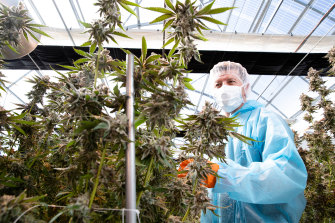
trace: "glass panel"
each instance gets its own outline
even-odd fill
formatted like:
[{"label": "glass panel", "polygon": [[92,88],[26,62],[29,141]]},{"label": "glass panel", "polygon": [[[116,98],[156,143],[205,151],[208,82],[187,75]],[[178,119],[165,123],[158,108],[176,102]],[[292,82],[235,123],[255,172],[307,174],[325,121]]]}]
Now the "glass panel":
[{"label": "glass panel", "polygon": [[290,83],[288,83],[278,96],[272,101],[272,104],[285,114],[288,117],[290,117],[300,110],[301,107],[300,102],[300,95],[308,91],[308,84],[299,78],[295,77]]},{"label": "glass panel", "polygon": [[292,26],[296,21],[305,7],[300,4],[297,3],[292,1],[284,1],[280,7],[278,11],[268,29],[267,33],[288,33],[288,32]]},{"label": "glass panel", "polygon": [[[253,89],[256,93],[261,94],[266,88],[266,91],[261,95],[264,97],[268,99],[278,90],[279,90],[279,86],[282,84],[286,77],[287,76],[279,76],[275,77],[274,75],[262,75],[260,79],[255,85]],[[272,80],[272,84],[271,82]]]}]

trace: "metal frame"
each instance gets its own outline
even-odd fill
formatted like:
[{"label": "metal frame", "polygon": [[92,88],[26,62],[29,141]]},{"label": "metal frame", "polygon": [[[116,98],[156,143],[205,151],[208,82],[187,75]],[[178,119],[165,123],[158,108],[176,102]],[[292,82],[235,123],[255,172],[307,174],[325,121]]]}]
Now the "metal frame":
[{"label": "metal frame", "polygon": [[134,55],[128,53],[127,58],[126,81],[126,94],[127,98],[126,105],[126,112],[128,120],[128,136],[129,142],[127,143],[126,156],[126,207],[127,211],[126,216],[126,222],[131,223],[136,223],[136,181],[135,158],[135,139],[134,116],[134,82],[133,78],[134,70]]},{"label": "metal frame", "polygon": [[10,94],[14,95],[14,97],[15,97],[20,101],[22,102],[20,103],[26,104],[24,101],[11,90],[3,84],[1,82],[0,85],[1,85],[7,90],[5,91],[9,91],[5,93],[9,94],[7,93],[10,92]]},{"label": "metal frame", "polygon": [[32,72],[32,70],[30,70],[24,74],[19,78],[8,86],[8,88],[10,88],[22,79],[26,76]]},{"label": "metal frame", "polygon": [[236,29],[238,22],[239,24],[240,14],[241,16],[243,9],[244,11],[244,8],[246,1],[245,2],[244,0],[243,5],[241,9],[238,17],[233,30],[236,34]]},{"label": "metal frame", "polygon": [[[317,12],[319,14],[323,15],[326,14],[321,11],[315,8],[311,7],[310,9],[313,11]],[[305,6],[308,5],[303,2],[299,0],[293,0],[293,1],[298,3],[304,6]],[[333,17],[328,17],[328,19],[329,19],[334,22],[335,22],[335,18]]]},{"label": "metal frame", "polygon": [[[124,23],[123,21],[123,26],[125,26],[128,21],[131,17],[131,16],[135,16],[132,14],[130,14],[125,21]],[[142,0],[141,0],[136,4],[141,4]],[[135,7],[134,10],[137,8],[139,7]],[[136,0],[136,2],[137,2],[137,1]],[[138,14],[139,14],[139,13],[138,12]],[[142,24],[141,23],[141,25],[142,25]]]},{"label": "metal frame", "polygon": [[265,28],[262,33],[265,33],[269,27],[278,11],[284,0],[281,0],[279,4],[277,6],[274,12]]},{"label": "metal frame", "polygon": [[86,22],[85,19],[85,18],[82,12],[81,7],[78,1],[79,0],[76,0],[77,5],[80,13],[84,22]]},{"label": "metal frame", "polygon": [[[288,118],[282,111],[275,106],[276,105],[271,104],[272,107],[286,119]],[[252,92],[257,95],[266,102],[268,103],[268,100],[264,97],[252,89],[251,88],[251,92]]]},{"label": "metal frame", "polygon": [[[141,28],[140,15],[139,11],[139,7],[136,7],[137,18],[137,22],[138,28],[139,30]],[[136,4],[139,4],[138,0],[136,0]]]},{"label": "metal frame", "polygon": [[[225,32],[229,24],[230,19],[232,14],[232,10],[229,10],[229,13],[226,23],[228,25],[224,26],[223,31],[224,32]],[[234,7],[236,3],[236,0],[234,0],[232,7]]]},{"label": "metal frame", "polygon": [[256,24],[253,29],[252,33],[258,32],[256,31],[259,30],[259,28],[260,28],[263,21],[266,16],[266,14],[271,4],[272,0],[268,0],[268,1],[265,6],[257,22],[256,23]]},{"label": "metal frame", "polygon": [[60,17],[67,33],[71,40],[74,46],[76,46],[76,45],[70,32],[64,20],[63,16],[62,16],[58,7],[55,1],[56,0],[52,0],[53,3],[58,13],[58,14]]},{"label": "metal frame", "polygon": [[302,12],[301,12],[299,16],[296,20],[294,24],[292,26],[288,32],[288,34],[291,34],[295,28],[301,20],[306,13],[307,11],[314,2],[316,0],[310,0],[310,1],[306,6]]},{"label": "metal frame", "polygon": [[[220,31],[222,32],[223,31],[219,25],[217,24],[216,24]],[[203,0],[200,0],[201,5],[204,6],[205,4],[204,5]],[[214,18],[212,17],[214,16],[210,15],[211,18]],[[230,9],[230,11],[231,11],[231,10]]]},{"label": "metal frame", "polygon": [[248,33],[250,33],[253,27],[255,22],[259,15],[261,11],[261,10],[263,7],[265,0],[263,0],[260,6],[259,7],[257,12],[252,23],[251,23],[250,27],[248,31]]},{"label": "metal frame", "polygon": [[36,14],[39,19],[43,25],[47,25],[46,24],[39,12],[34,3],[32,0],[28,0],[28,1]]},{"label": "metal frame", "polygon": [[271,99],[267,102],[266,106],[269,106],[267,105],[272,104],[272,102],[283,90],[284,89],[288,86],[288,85],[295,77],[296,76],[291,76],[289,80],[283,85]]},{"label": "metal frame", "polygon": [[198,109],[201,101],[204,94],[205,89],[206,89],[210,74],[207,74],[207,76],[201,92],[200,95],[197,105],[195,109],[196,112],[199,112]]},{"label": "metal frame", "polygon": [[69,0],[69,2],[76,18],[78,23],[79,27],[84,28],[84,27],[79,21],[81,20],[77,11],[74,4],[73,0]]}]

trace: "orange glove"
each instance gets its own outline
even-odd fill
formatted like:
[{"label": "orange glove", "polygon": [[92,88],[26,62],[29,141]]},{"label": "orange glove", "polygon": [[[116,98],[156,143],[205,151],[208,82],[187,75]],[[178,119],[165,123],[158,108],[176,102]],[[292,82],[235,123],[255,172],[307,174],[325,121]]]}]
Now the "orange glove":
[{"label": "orange glove", "polygon": [[[208,188],[214,188],[214,187],[216,183],[216,176],[209,174],[208,174],[206,179],[203,181],[203,185],[207,187]],[[210,162],[208,162],[212,164],[211,165],[212,170],[216,172],[217,173],[219,169],[219,165],[215,163]]]},{"label": "orange glove", "polygon": [[[208,174],[205,180],[202,181],[204,186],[206,186],[208,188],[214,188],[214,187],[216,183],[216,177],[214,175]],[[189,160],[184,160],[184,161],[180,163],[180,167],[177,171],[186,170],[189,168],[186,168],[188,164],[194,161],[193,159],[187,159]],[[215,163],[210,162],[208,163],[211,163],[211,167],[213,171],[217,172],[219,169],[219,165]],[[186,177],[187,173],[180,173],[182,174],[178,174],[178,176],[179,178]]]},{"label": "orange glove", "polygon": [[[188,164],[194,161],[193,159],[187,159],[189,160],[184,160],[184,161],[180,163],[180,169],[179,167],[178,171],[187,170],[189,169],[187,168],[186,168]],[[184,173],[183,173],[176,175],[180,178],[186,177],[188,173],[186,172]]]}]

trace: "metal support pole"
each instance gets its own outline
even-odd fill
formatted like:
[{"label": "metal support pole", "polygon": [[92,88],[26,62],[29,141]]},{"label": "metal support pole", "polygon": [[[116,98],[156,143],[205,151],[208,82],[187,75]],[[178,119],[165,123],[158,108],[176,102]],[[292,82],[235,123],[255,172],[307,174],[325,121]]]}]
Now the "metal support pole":
[{"label": "metal support pole", "polygon": [[128,138],[130,142],[127,144],[126,157],[126,209],[128,210],[126,213],[126,223],[136,223],[136,183],[135,160],[135,141],[134,118],[134,83],[133,79],[134,67],[134,57],[132,54],[128,54],[127,57],[126,83],[126,94],[127,98],[126,107],[126,112],[128,120]]}]

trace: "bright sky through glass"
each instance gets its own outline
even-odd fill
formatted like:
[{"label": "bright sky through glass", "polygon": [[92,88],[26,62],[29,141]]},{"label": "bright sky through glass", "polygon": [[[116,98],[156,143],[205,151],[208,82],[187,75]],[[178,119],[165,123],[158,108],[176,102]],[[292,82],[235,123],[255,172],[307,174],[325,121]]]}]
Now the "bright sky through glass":
[{"label": "bright sky through glass", "polygon": [[[322,17],[335,2],[335,0],[315,0],[312,5],[308,6],[309,0],[273,0],[268,4],[262,0],[248,1],[244,0],[238,1],[233,0],[221,1],[216,0],[214,7],[230,7],[234,5],[235,9],[219,15],[213,15],[214,18],[228,24],[227,26],[220,26],[207,23],[214,32],[231,32],[231,39],[221,44],[222,49],[228,49],[234,38],[240,38],[241,43],[248,40],[248,34],[265,32],[265,35],[270,36],[269,41],[276,36],[289,34],[305,36],[312,30]],[[89,22],[99,18],[97,7],[92,4],[96,1],[84,0],[23,0],[36,23],[43,23],[52,29],[59,30],[64,30],[64,36],[71,45],[70,38],[65,30],[73,34],[75,30],[84,31],[78,20]],[[267,89],[259,100],[286,119],[297,118],[301,120],[302,114],[296,117],[295,116],[300,110],[299,96],[308,90],[308,84],[304,78],[267,75],[263,76],[257,81],[258,74],[251,74],[252,83],[256,81],[251,93],[250,98],[256,100],[266,87]],[[36,71],[31,72],[18,70],[12,71],[7,70],[3,71],[7,76],[9,91],[0,98],[0,105],[8,109],[15,109],[15,104],[27,101],[26,93],[32,86],[25,81],[34,75],[38,75]],[[194,106],[188,110],[184,110],[184,114],[191,114],[200,109],[204,104],[205,100],[213,100],[209,97],[211,93],[208,86],[204,86],[207,74],[188,74],[193,80],[193,85],[197,91],[187,91]],[[140,7],[138,19],[122,9],[122,18],[127,29],[162,30],[162,24],[151,25],[148,23],[160,14],[153,12]],[[335,11],[333,11],[320,25],[313,34],[315,36],[334,35]],[[142,7],[163,7],[163,0],[137,0]],[[327,87],[334,87],[335,82],[334,77],[328,77]],[[311,48],[318,44],[317,41],[309,41],[305,44]],[[57,38],[48,40],[47,44],[57,45]],[[74,41],[78,46],[84,42],[73,36]],[[196,1],[202,8],[202,2],[206,3],[211,1]],[[43,74],[51,74],[52,71],[42,71]],[[335,45],[335,41],[329,42],[329,46]],[[235,36],[234,32],[242,35]],[[270,84],[272,78],[276,79]],[[306,127],[298,127],[302,130]],[[297,46],[301,43],[297,42]]]}]

